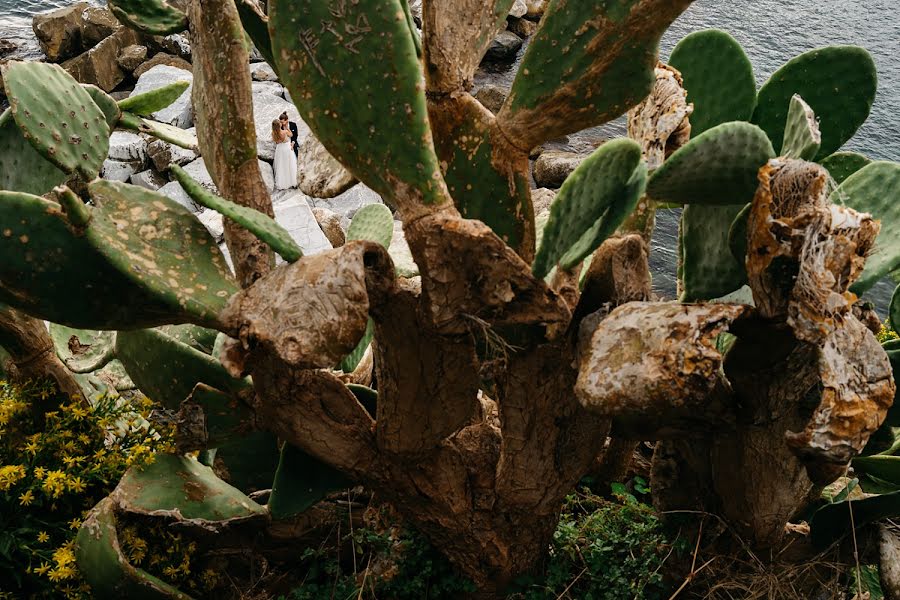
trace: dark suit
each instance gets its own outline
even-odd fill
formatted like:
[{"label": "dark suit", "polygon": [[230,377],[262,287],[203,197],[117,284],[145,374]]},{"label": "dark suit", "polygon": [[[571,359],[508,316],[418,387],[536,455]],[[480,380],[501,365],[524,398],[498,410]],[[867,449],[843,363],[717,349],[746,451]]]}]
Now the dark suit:
[{"label": "dark suit", "polygon": [[295,157],[298,156],[299,148],[299,140],[298,142],[299,135],[298,128],[295,122],[289,121],[289,128],[291,132],[291,140],[293,143],[293,150]]}]

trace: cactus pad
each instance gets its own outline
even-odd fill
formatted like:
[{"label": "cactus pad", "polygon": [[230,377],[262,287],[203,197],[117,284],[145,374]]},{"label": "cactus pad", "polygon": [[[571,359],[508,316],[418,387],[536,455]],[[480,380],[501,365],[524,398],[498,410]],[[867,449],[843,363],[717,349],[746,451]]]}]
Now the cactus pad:
[{"label": "cactus pad", "polygon": [[821,136],[815,114],[806,102],[798,95],[794,95],[791,100],[784,135],[784,140],[781,152],[781,156],[788,158],[798,159],[811,161],[817,154],[821,145]]},{"label": "cactus pad", "polygon": [[329,152],[360,180],[405,212],[414,212],[422,205],[447,205],[450,200],[442,179],[429,128],[422,74],[414,42],[400,0],[367,0],[363,2],[341,2],[334,6],[314,0],[274,0],[269,3],[269,30],[278,69],[302,117]]},{"label": "cactus pad", "polygon": [[273,70],[277,69],[268,29],[268,18],[261,10],[255,0],[236,0],[235,4],[243,27],[258,51]]},{"label": "cactus pad", "polygon": [[882,161],[872,163],[847,178],[830,196],[830,201],[836,204],[843,204],[860,212],[869,213],[881,222],[881,230],[876,240],[874,250],[867,259],[865,268],[859,279],[850,287],[853,292],[860,294],[874,286],[879,280],[900,267],[900,204],[896,201],[900,196],[900,164]]},{"label": "cactus pad", "polygon": [[[623,202],[631,190],[629,184],[641,161],[641,149],[637,143],[629,139],[617,139],[604,144],[583,162],[566,180],[551,206],[550,217],[543,233],[541,246],[532,265],[533,273],[538,277],[544,277],[569,250],[585,236],[592,228],[615,204]],[[581,258],[591,252],[590,248]]]},{"label": "cactus pad", "polygon": [[140,94],[131,96],[118,102],[118,106],[121,111],[126,111],[138,115],[148,117],[154,113],[167,107],[180,98],[190,85],[190,81],[177,81],[162,87]]},{"label": "cactus pad", "polygon": [[694,110],[690,117],[692,138],[722,123],[737,121],[749,121],[756,104],[756,86],[752,66],[740,44],[724,31],[711,29],[692,33],[681,40],[673,50],[668,64],[679,70],[683,78],[684,86],[688,93],[687,102],[694,104]]},{"label": "cactus pad", "polygon": [[900,286],[898,286],[893,293],[889,309],[889,316],[890,328],[895,331],[900,327]]},{"label": "cactus pad", "polygon": [[198,350],[204,353],[213,355],[216,342],[219,336],[224,335],[215,330],[205,328],[190,324],[182,325],[169,325],[158,328],[162,333],[180,342]]},{"label": "cactus pad", "polygon": [[822,141],[817,160],[836,152],[852,136],[868,117],[876,95],[877,77],[875,65],[867,50],[852,46],[833,46],[810,51],[796,57],[775,72],[759,92],[757,104],[752,120],[766,131],[774,147],[781,147],[791,99],[795,93],[801,95],[820,119]]},{"label": "cactus pad", "polygon": [[838,152],[821,160],[820,164],[826,168],[837,184],[843,183],[847,178],[872,162],[872,161],[863,155],[853,152]]},{"label": "cactus pad", "polygon": [[53,187],[66,181],[66,174],[39,154],[23,136],[12,116],[11,110],[7,109],[0,117],[0,190],[15,191],[39,195],[49,192]]},{"label": "cactus pad", "polygon": [[347,241],[363,240],[377,243],[389,249],[393,236],[393,216],[390,209],[382,204],[373,204],[362,207],[354,216],[346,235]]},{"label": "cactus pad", "polygon": [[682,260],[682,294],[679,301],[690,302],[716,299],[732,292],[741,287],[748,280],[743,261],[736,260],[729,247],[729,231],[734,220],[744,207],[740,205],[717,206],[687,205],[682,213],[681,220]]},{"label": "cactus pad", "polygon": [[268,504],[269,512],[274,520],[288,519],[305,511],[330,493],[352,485],[352,481],[340,472],[290,444],[285,443],[281,451],[281,455]]},{"label": "cactus pad", "polygon": [[357,367],[362,360],[366,351],[374,338],[374,323],[370,318],[367,323],[366,330],[362,338],[352,352],[343,358],[338,368],[347,373],[352,373]]},{"label": "cactus pad", "polygon": [[92,246],[84,235],[77,235],[58,204],[35,196],[10,192],[0,192],[0,286],[0,300],[33,316],[54,322],[85,329],[111,330],[129,326],[149,326],[171,322],[172,310],[165,304],[141,289],[119,272]]},{"label": "cactus pad", "polygon": [[737,215],[729,228],[728,237],[728,244],[732,255],[741,265],[745,265],[746,261],[748,242],[748,228],[749,218],[752,208],[752,203],[748,203]]},{"label": "cactus pad", "polygon": [[217,448],[215,458],[216,462],[224,464],[228,482],[235,487],[247,493],[264,489],[270,489],[276,472],[280,454],[279,441],[275,435],[267,431],[255,431]]},{"label": "cactus pad", "polygon": [[207,445],[211,448],[229,444],[246,435],[251,431],[250,426],[253,421],[253,414],[250,408],[233,395],[202,383],[197,383],[186,402],[200,407],[203,411],[207,436]]},{"label": "cactus pad", "polygon": [[118,333],[116,341],[116,354],[135,384],[149,397],[174,411],[191,394],[198,382],[229,393],[237,393],[250,387],[250,380],[232,378],[218,360],[169,336],[157,329],[145,329]]},{"label": "cactus pad", "polygon": [[170,171],[188,194],[194,201],[203,206],[214,210],[239,224],[267,244],[287,262],[294,262],[303,256],[302,250],[293,239],[287,231],[272,218],[254,209],[240,205],[222,198],[206,190],[178,165],[170,165]]},{"label": "cactus pad", "polygon": [[121,116],[121,111],[115,100],[100,88],[94,85],[88,84],[82,84],[82,86],[91,97],[94,102],[103,112],[110,131],[115,129]]},{"label": "cactus pad", "polygon": [[238,288],[218,247],[207,230],[192,213],[171,199],[146,189],[117,182],[98,180],[89,185],[90,195],[100,210],[96,210],[86,235],[92,244],[117,268],[139,286],[169,305],[173,314],[188,314],[192,317],[186,320],[198,324],[214,326],[219,312]]},{"label": "cactus pad", "polygon": [[648,95],[655,80],[655,68],[658,62],[658,43],[664,31],[690,4],[692,0],[634,0],[627,2],[580,2],[557,0],[549,3],[538,30],[532,38],[507,99],[498,116],[502,130],[517,147],[529,149],[553,138],[607,122],[621,115]]},{"label": "cactus pad", "polygon": [[50,333],[58,356],[70,370],[79,373],[86,373],[100,369],[114,358],[115,332],[74,329],[58,324],[50,323]]},{"label": "cactus pad", "polygon": [[119,124],[121,127],[154,136],[159,139],[199,153],[199,149],[198,140],[196,136],[186,130],[167,124],[143,118],[126,112],[122,114]]},{"label": "cactus pad", "polygon": [[745,204],[752,200],[757,188],[757,174],[759,169],[776,155],[770,141],[759,127],[745,122],[733,122],[716,126],[693,139],[669,157],[650,177],[647,189],[649,195],[658,201],[714,205]]},{"label": "cactus pad", "polygon": [[77,173],[87,180],[95,179],[108,153],[110,131],[104,114],[91,97],[73,78],[58,65],[45,63],[29,63],[12,61],[3,66],[3,79],[13,116],[23,135],[42,156],[70,175]]},{"label": "cactus pad", "polygon": [[113,14],[124,24],[140,32],[155,35],[167,35],[184,31],[188,26],[187,17],[183,12],[170,4],[165,0],[108,0],[109,7]]}]

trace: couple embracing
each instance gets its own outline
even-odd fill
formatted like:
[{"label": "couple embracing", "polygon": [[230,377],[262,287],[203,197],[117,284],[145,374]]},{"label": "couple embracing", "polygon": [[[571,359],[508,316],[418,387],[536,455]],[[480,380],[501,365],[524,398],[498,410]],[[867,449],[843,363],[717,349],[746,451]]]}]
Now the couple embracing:
[{"label": "couple embracing", "polygon": [[275,154],[273,164],[276,189],[289,189],[297,186],[298,129],[297,125],[289,120],[287,112],[283,112],[280,117],[272,122],[272,138],[276,145]]}]

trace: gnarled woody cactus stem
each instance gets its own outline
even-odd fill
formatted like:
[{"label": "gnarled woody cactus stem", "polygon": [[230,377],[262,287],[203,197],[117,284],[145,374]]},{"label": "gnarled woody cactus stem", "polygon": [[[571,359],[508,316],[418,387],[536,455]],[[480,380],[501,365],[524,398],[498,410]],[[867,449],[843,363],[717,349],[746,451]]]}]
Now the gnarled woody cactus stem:
[{"label": "gnarled woody cactus stem", "polygon": [[[251,80],[247,67],[248,51],[240,18],[233,0],[191,0],[188,12],[192,37],[194,86],[193,93],[200,149],[214,182],[223,197],[240,205],[252,208],[270,217],[274,217],[271,200],[258,167]],[[251,233],[232,221],[226,220],[226,239],[241,287],[245,288],[269,272],[274,265],[274,257],[268,246]]]}]

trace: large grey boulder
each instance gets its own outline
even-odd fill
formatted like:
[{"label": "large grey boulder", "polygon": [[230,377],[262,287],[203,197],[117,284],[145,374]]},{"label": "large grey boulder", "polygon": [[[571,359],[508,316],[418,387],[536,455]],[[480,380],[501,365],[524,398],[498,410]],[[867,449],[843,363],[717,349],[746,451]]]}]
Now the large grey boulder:
[{"label": "large grey boulder", "polygon": [[357,184],[358,180],[335,159],[314,135],[310,133],[300,147],[298,165],[298,188],[306,194],[315,198],[332,198],[341,194]]},{"label": "large grey boulder", "polygon": [[194,213],[198,212],[200,208],[190,197],[180,184],[175,181],[171,181],[156,191],[161,194],[175,201]]},{"label": "large grey boulder", "polygon": [[145,73],[157,65],[165,65],[182,69],[188,72],[192,72],[192,65],[188,62],[181,58],[164,52],[158,53],[135,69],[133,74],[135,78],[139,78]]},{"label": "large grey boulder", "polygon": [[130,181],[131,184],[153,191],[159,190],[162,187],[168,183],[167,180],[152,169],[148,169],[135,174],[131,176]]},{"label": "large grey boulder", "polygon": [[505,30],[500,32],[497,36],[491,43],[483,59],[484,63],[511,63],[515,60],[517,53],[523,44],[522,39],[510,31]]},{"label": "large grey boulder", "polygon": [[[145,93],[179,81],[193,82],[193,74],[182,69],[165,65],[157,65],[143,73],[138,79],[132,95]],[[190,128],[193,124],[194,113],[191,98],[192,84],[176,101],[166,108],[156,112],[152,116],[155,120],[185,129]]]},{"label": "large grey boulder", "polygon": [[392,241],[388,250],[394,264],[396,272],[399,276],[409,278],[419,275],[419,269],[413,258],[403,230],[403,223],[400,221],[394,221],[394,228]]},{"label": "large grey boulder", "polygon": [[538,187],[542,187],[555,189],[560,187],[567,177],[586,159],[587,155],[569,152],[552,150],[545,150],[534,163],[534,178]]},{"label": "large grey boulder", "polygon": [[270,82],[278,81],[278,78],[273,68],[265,62],[260,62],[249,65],[251,76],[254,81],[263,82],[272,81]]},{"label": "large grey boulder", "polygon": [[343,216],[351,219],[360,208],[370,204],[382,204],[384,203],[380,195],[373,190],[362,184],[359,184],[340,195],[329,199],[315,199],[315,206],[321,208],[326,208]]},{"label": "large grey boulder", "polygon": [[346,243],[346,232],[343,227],[342,222],[342,216],[325,208],[313,208],[312,211],[320,227],[332,246],[336,248],[342,246]]},{"label": "large grey boulder", "polygon": [[313,255],[333,247],[319,225],[306,198],[301,192],[294,190],[289,190],[275,194],[273,198],[273,207],[276,221],[285,228],[294,240],[300,247],[305,255]]},{"label": "large grey boulder", "polygon": [[135,44],[126,47],[122,49],[117,57],[117,63],[122,70],[128,73],[131,73],[146,61],[148,50],[144,45]]},{"label": "large grey boulder", "polygon": [[148,155],[155,169],[160,172],[165,172],[172,163],[176,164],[180,166],[186,165],[194,160],[198,157],[197,153],[191,150],[183,148],[162,140],[154,140],[148,146]]},{"label": "large grey boulder", "polygon": [[[212,193],[219,193],[215,185],[202,157],[189,163],[183,167],[185,171],[189,175],[202,186]],[[258,160],[258,165],[264,182],[270,192],[274,191],[274,173],[270,164]]]},{"label": "large grey boulder", "polygon": [[300,117],[299,113],[294,105],[280,97],[274,95],[265,90],[257,89],[253,91],[253,108],[257,142],[257,150],[259,158],[271,162],[274,158],[275,144],[272,138],[272,121],[278,119],[282,112],[287,112],[290,120],[297,124],[299,136],[298,142],[302,144],[310,133],[309,129]]},{"label": "large grey boulder", "polygon": [[481,87],[475,94],[475,98],[486,108],[494,114],[500,113],[499,112],[506,100],[508,94],[508,90],[498,85],[489,83]]},{"label": "large grey boulder", "polygon": [[144,168],[143,161],[138,160],[132,161],[123,161],[112,159],[106,159],[103,164],[100,174],[101,178],[113,181],[128,182],[132,176]]},{"label": "large grey boulder", "polygon": [[216,242],[218,244],[224,241],[224,217],[216,211],[209,209],[204,209],[196,215],[198,219],[207,229]]},{"label": "large grey boulder", "polygon": [[89,6],[87,2],[79,2],[66,7],[35,15],[32,21],[32,27],[42,50],[50,62],[59,62],[76,55],[82,51],[83,47],[81,31],[83,23],[82,13]]},{"label": "large grey boulder", "polygon": [[515,18],[520,18],[525,16],[528,12],[528,8],[527,3],[523,0],[515,0],[515,1],[508,15]]},{"label": "large grey boulder", "polygon": [[146,141],[139,135],[131,132],[116,130],[110,135],[109,142],[109,150],[108,157],[115,160],[126,161],[140,161],[144,162],[148,159],[147,145]]},{"label": "large grey boulder", "polygon": [[254,93],[260,92],[265,93],[269,93],[283,98],[285,90],[283,86],[276,81],[252,81],[252,89]]},{"label": "large grey boulder", "polygon": [[116,19],[108,8],[97,6],[91,6],[83,10],[82,15],[82,41],[84,48],[89,48],[94,46],[113,34],[122,27],[121,23]]}]

